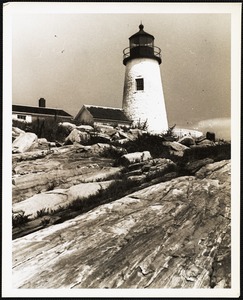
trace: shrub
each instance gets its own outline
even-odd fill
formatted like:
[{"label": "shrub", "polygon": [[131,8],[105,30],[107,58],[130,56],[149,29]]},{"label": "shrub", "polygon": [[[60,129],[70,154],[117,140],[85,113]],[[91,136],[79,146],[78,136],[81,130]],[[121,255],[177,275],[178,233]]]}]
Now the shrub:
[{"label": "shrub", "polygon": [[40,138],[45,138],[49,141],[56,141],[63,142],[65,139],[68,133],[69,133],[66,128],[63,127],[58,125],[60,123],[56,120],[52,119],[38,120],[38,119],[32,122],[32,132],[34,132]]},{"label": "shrub", "polygon": [[138,129],[146,131],[148,128],[148,124],[147,120],[143,122],[141,122],[140,118],[137,123],[133,123],[131,126],[131,128],[136,129]]},{"label": "shrub", "polygon": [[50,223],[50,218],[43,218],[45,219],[41,220],[41,224],[44,228],[45,227]]},{"label": "shrub", "polygon": [[18,227],[24,225],[28,222],[30,221],[29,216],[31,215],[26,215],[23,213],[24,214],[19,213],[19,214],[12,215],[12,226],[13,228]]},{"label": "shrub", "polygon": [[174,133],[174,129],[176,125],[175,123],[173,126],[168,128],[168,130],[163,134],[165,135],[163,135],[166,140],[168,140],[168,139],[172,141],[176,140],[177,139],[175,134]]},{"label": "shrub", "polygon": [[52,118],[46,119],[39,119],[35,120],[30,123],[14,120],[13,121],[12,125],[21,129],[25,131],[31,132],[36,134],[39,138],[46,138],[49,142],[53,141],[64,142],[65,139],[69,133],[69,131],[64,127],[58,125],[60,120],[50,119]]},{"label": "shrub", "polygon": [[36,215],[37,213],[37,218],[44,217],[42,216],[50,215],[51,214],[51,210],[48,209],[50,208],[44,208],[42,209],[38,211],[37,211]]},{"label": "shrub", "polygon": [[27,131],[28,131],[29,128],[31,123],[25,122],[27,121],[12,120],[12,125],[13,127],[17,127],[22,130]]},{"label": "shrub", "polygon": [[141,135],[135,140],[124,143],[123,146],[127,151],[129,153],[134,152],[138,152],[149,151],[152,157],[162,157],[169,158],[170,156],[169,150],[168,147],[163,145],[162,142],[166,140],[164,138],[163,136],[155,135],[149,133],[145,133]]}]

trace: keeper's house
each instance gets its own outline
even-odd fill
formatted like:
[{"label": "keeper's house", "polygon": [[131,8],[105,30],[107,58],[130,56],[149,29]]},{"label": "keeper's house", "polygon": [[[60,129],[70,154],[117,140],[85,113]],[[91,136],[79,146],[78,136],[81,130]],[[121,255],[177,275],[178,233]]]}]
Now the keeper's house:
[{"label": "keeper's house", "polygon": [[74,120],[76,123],[94,125],[108,125],[115,126],[113,125],[125,126],[130,126],[132,122],[130,121],[124,113],[122,109],[109,107],[97,106],[87,105],[83,105],[83,106],[80,110],[76,116]]},{"label": "keeper's house", "polygon": [[72,121],[70,120],[74,118],[71,115],[64,111],[60,109],[54,108],[47,108],[46,105],[46,101],[44,98],[40,98],[39,101],[39,107],[20,105],[12,105],[12,119],[22,121],[29,122],[29,123],[36,120],[40,120],[53,119],[59,122],[64,121]]}]

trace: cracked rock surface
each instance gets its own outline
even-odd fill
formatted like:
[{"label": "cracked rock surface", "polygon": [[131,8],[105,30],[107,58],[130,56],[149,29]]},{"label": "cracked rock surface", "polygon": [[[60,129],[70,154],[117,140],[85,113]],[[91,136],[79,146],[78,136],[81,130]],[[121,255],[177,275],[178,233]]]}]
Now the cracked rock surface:
[{"label": "cracked rock surface", "polygon": [[[26,153],[22,155],[13,155],[13,167],[12,188],[12,199],[13,203],[20,202],[42,192],[50,191],[56,188],[66,189],[78,184],[85,182],[90,182],[98,180],[106,180],[106,177],[119,174],[121,168],[117,167],[117,168],[112,167],[112,161],[113,160],[97,156],[95,157],[90,155],[91,150],[83,153],[78,152],[82,150],[80,145],[69,145],[57,149],[44,152],[41,157],[41,152]],[[34,158],[38,155],[38,159]]]},{"label": "cracked rock surface", "polygon": [[195,176],[189,176],[179,177],[166,182],[156,184],[110,203],[102,205],[84,214],[60,224],[51,226],[13,241],[13,288],[20,288],[227,288],[231,288],[230,215],[230,161],[223,161],[212,163],[200,169]]}]

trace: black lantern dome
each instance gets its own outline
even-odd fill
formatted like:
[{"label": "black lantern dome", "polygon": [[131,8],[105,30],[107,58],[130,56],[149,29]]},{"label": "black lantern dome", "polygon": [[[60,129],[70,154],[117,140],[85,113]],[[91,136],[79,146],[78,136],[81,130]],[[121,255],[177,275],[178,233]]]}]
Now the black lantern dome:
[{"label": "black lantern dome", "polygon": [[137,58],[149,58],[156,59],[160,65],[161,63],[161,49],[155,46],[154,45],[154,36],[144,31],[144,26],[140,23],[139,28],[140,30],[129,38],[130,43],[128,47],[123,50],[123,63],[125,66],[127,62],[132,59]]}]

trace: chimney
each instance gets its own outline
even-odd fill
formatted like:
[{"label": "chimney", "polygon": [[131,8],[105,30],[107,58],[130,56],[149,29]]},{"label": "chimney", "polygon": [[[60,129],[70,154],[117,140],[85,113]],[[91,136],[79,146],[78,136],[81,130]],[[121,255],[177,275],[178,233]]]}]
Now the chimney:
[{"label": "chimney", "polygon": [[39,101],[39,107],[46,107],[46,100],[44,98],[40,98]]}]

